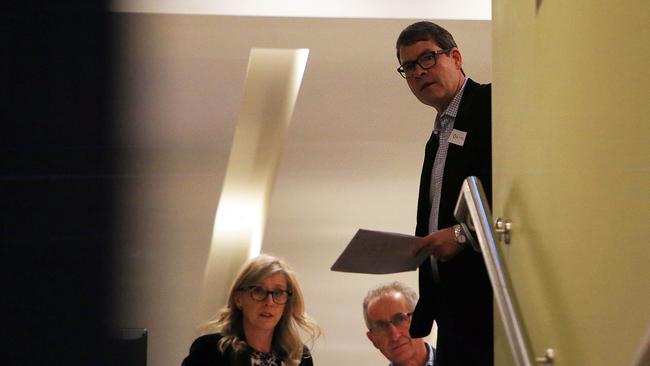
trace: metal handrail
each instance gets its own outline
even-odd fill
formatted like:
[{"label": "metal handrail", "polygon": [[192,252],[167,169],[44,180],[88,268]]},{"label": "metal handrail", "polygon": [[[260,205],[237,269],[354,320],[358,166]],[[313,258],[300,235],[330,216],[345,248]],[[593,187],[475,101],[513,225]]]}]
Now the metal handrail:
[{"label": "metal handrail", "polygon": [[477,177],[470,176],[464,180],[454,213],[457,222],[464,222],[469,218],[476,231],[476,233],[492,287],[495,301],[502,319],[515,364],[519,366],[531,366],[531,360],[520,323],[512,301],[505,275],[495,243],[493,232],[493,224],[492,214],[481,183]]}]

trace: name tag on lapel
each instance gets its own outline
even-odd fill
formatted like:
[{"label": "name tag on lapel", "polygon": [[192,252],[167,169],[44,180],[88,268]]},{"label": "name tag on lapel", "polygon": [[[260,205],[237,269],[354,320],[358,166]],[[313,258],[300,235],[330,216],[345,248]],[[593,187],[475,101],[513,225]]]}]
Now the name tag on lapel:
[{"label": "name tag on lapel", "polygon": [[466,138],[467,132],[454,129],[453,129],[448,141],[453,144],[460,146],[463,146]]}]

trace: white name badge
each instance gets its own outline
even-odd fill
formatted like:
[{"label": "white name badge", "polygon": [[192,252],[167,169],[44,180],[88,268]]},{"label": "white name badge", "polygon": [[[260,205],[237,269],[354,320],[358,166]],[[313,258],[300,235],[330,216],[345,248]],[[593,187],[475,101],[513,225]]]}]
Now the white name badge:
[{"label": "white name badge", "polygon": [[462,131],[454,129],[453,129],[448,141],[456,145],[463,146],[466,138],[467,132]]}]

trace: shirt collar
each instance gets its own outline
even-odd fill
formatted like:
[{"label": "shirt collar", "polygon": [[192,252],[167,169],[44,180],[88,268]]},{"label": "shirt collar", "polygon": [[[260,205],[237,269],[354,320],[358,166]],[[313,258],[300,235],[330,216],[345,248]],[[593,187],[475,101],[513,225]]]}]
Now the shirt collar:
[{"label": "shirt collar", "polygon": [[442,128],[441,124],[444,117],[448,116],[454,119],[456,118],[466,83],[467,83],[467,78],[464,78],[463,84],[460,89],[443,112],[438,114],[435,121],[434,126],[434,131],[440,131]]},{"label": "shirt collar", "polygon": [[432,345],[426,342],[425,341],[425,345],[427,346],[428,353],[428,357],[427,361],[426,366],[434,366],[435,364],[435,350]]}]

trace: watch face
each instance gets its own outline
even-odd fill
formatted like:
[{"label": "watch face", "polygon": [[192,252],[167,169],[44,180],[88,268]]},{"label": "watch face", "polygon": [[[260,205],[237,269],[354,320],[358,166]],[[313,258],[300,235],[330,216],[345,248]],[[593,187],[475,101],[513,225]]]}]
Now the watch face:
[{"label": "watch face", "polygon": [[456,225],[455,227],[454,225],[454,231],[456,242],[461,244],[466,242],[466,237],[462,232],[461,226],[460,225]]}]

